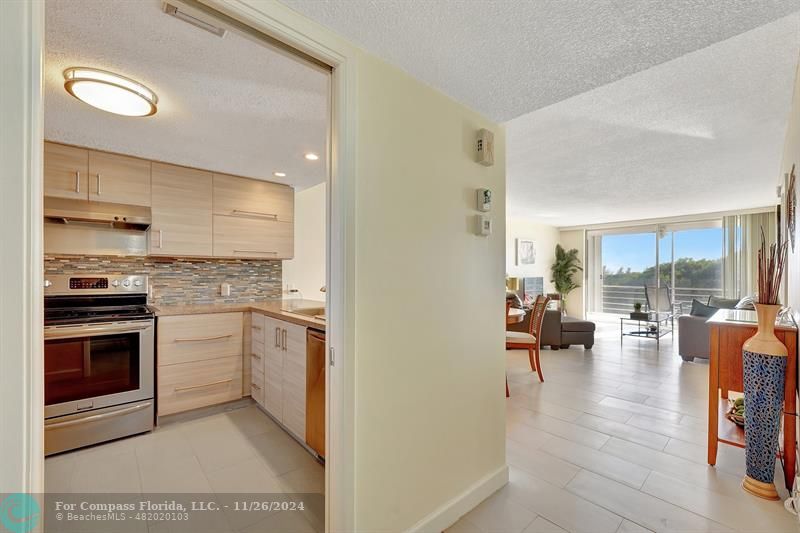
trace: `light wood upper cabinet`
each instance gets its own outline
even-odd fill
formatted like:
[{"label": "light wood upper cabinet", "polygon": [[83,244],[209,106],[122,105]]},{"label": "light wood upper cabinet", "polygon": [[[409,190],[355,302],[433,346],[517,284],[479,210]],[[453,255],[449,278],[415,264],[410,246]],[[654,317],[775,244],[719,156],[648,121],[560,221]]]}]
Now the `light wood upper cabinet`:
[{"label": "light wood upper cabinet", "polygon": [[155,162],[152,165],[152,225],[150,231],[150,255],[183,256],[212,256],[212,174],[204,171]]},{"label": "light wood upper cabinet", "polygon": [[151,206],[151,162],[143,159],[101,152],[89,151],[89,200],[134,205]]},{"label": "light wood upper cabinet", "polygon": [[287,222],[270,221],[256,218],[233,216],[213,215],[213,256],[218,257],[243,257],[267,259],[292,259],[294,250],[294,224]]},{"label": "light wood upper cabinet", "polygon": [[269,182],[214,173],[214,215],[243,216],[273,221],[293,222],[294,198],[294,190],[288,186]]},{"label": "light wood upper cabinet", "polygon": [[87,149],[47,142],[44,142],[44,196],[86,200],[88,196],[88,161],[89,153]]}]

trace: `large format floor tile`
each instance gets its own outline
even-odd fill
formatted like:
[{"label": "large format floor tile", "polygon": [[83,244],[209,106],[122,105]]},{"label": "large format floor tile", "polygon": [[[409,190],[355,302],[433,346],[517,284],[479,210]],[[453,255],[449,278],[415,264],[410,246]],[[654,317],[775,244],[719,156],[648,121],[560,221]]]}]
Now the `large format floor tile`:
[{"label": "large format floor tile", "polygon": [[[754,498],[741,489],[744,461],[744,450],[720,444],[716,467],[706,463],[708,362],[684,363],[675,352],[677,343],[666,338],[657,351],[654,341],[627,339],[620,345],[618,323],[609,328],[600,322],[593,350],[577,347],[555,351],[544,349],[541,355],[544,384],[530,370],[525,352],[507,351],[507,368],[511,397],[507,403],[507,461],[510,466],[510,484],[490,498],[501,500],[491,505],[494,517],[510,499],[538,516],[523,531],[544,531],[641,533],[667,531],[695,531],[800,532],[796,518],[785,511],[781,502],[771,502]],[[487,522],[465,518],[454,526],[453,532],[489,532]],[[788,494],[777,474],[776,483],[783,498]]]},{"label": "large format floor tile", "polygon": [[166,423],[152,432],[47,458],[45,462],[45,483],[48,492],[172,494],[178,495],[203,493],[255,495],[279,499],[292,498],[288,494],[317,494],[321,496],[305,500],[308,506],[304,511],[271,513],[268,517],[230,512],[208,514],[199,530],[186,523],[158,522],[131,524],[146,533],[189,532],[239,533],[243,531],[312,533],[324,530],[324,468],[299,444],[253,404],[205,416]]}]

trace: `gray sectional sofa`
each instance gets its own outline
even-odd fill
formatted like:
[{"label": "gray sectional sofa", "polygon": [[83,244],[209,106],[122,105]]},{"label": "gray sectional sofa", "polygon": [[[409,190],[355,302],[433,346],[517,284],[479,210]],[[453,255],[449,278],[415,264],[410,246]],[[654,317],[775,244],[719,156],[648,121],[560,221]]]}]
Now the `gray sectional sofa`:
[{"label": "gray sectional sofa", "polygon": [[[708,359],[710,355],[710,328],[706,321],[719,309],[748,309],[748,303],[743,299],[725,299],[712,296],[702,310],[702,314],[694,315],[690,314],[678,317],[678,334],[679,354],[684,361],[692,361],[695,357]],[[700,307],[695,305],[693,311]]]}]

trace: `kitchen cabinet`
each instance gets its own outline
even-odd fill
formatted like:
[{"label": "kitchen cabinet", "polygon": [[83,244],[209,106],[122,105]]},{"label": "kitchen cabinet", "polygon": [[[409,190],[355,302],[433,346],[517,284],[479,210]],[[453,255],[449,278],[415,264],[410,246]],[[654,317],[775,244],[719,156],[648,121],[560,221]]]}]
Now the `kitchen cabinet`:
[{"label": "kitchen cabinet", "polygon": [[89,150],[89,200],[143,206],[151,206],[151,165],[150,161],[132,157]]},{"label": "kitchen cabinet", "polygon": [[81,148],[48,142],[44,142],[44,196],[73,199],[88,199],[88,166],[89,150]]},{"label": "kitchen cabinet", "polygon": [[214,215],[245,216],[275,222],[293,222],[294,198],[293,189],[289,186],[270,182],[214,173]]},{"label": "kitchen cabinet", "polygon": [[305,441],[306,371],[306,328],[292,323],[270,317],[264,317],[264,357],[264,372],[263,381],[264,385],[263,406],[268,412],[301,440]]},{"label": "kitchen cabinet", "polygon": [[294,227],[292,223],[271,221],[241,216],[235,216],[213,215],[213,256],[218,257],[242,257],[268,259],[292,259],[294,250]]},{"label": "kitchen cabinet", "polygon": [[250,373],[249,377],[250,381],[249,393],[256,402],[263,407],[265,407],[265,391],[264,368],[265,361],[264,330],[265,318],[263,314],[253,312],[251,316],[250,331],[250,348],[249,353]]},{"label": "kitchen cabinet", "polygon": [[166,415],[242,398],[243,361],[242,356],[243,314],[239,312],[159,317],[157,331],[157,364],[158,416]]},{"label": "kitchen cabinet", "polygon": [[284,259],[291,259],[294,254],[294,226],[293,222],[294,192],[291,187],[269,182],[214,173],[213,180],[214,245],[213,255],[219,257],[242,257]]},{"label": "kitchen cabinet", "polygon": [[181,256],[196,256],[207,257],[212,255],[212,173],[200,170],[154,162],[152,166],[152,224],[150,230],[150,255]]}]

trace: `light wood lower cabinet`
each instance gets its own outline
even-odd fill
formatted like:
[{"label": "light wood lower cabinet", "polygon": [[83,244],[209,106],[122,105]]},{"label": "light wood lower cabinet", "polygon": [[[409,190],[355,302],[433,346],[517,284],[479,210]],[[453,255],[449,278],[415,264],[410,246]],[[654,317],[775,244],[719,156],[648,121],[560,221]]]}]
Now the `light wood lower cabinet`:
[{"label": "light wood lower cabinet", "polygon": [[158,415],[167,415],[238,399],[242,397],[242,357],[240,355],[158,367]]},{"label": "light wood lower cabinet", "polygon": [[167,415],[238,399],[243,396],[243,313],[219,313],[211,314],[159,317],[157,326],[158,380],[158,415]]},{"label": "light wood lower cabinet", "polygon": [[270,414],[301,440],[305,440],[306,372],[306,328],[289,322],[259,315],[253,322],[263,323],[263,344],[256,341],[252,341],[252,353],[263,353],[263,402],[259,402]]}]

